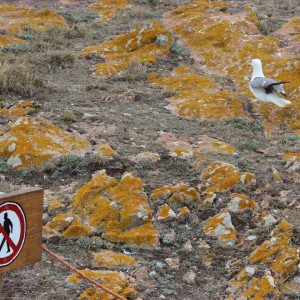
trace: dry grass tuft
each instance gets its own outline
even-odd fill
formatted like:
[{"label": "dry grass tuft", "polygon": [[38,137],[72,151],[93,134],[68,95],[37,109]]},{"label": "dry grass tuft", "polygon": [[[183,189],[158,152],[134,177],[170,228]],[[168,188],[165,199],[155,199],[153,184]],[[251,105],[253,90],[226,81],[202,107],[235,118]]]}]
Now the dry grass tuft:
[{"label": "dry grass tuft", "polygon": [[30,65],[26,63],[21,63],[16,61],[14,62],[0,62],[0,93],[5,94],[9,94],[9,93],[17,95],[26,96],[31,96],[34,88],[42,85],[43,81],[36,73],[34,69]]},{"label": "dry grass tuft", "polygon": [[130,82],[135,81],[143,80],[147,79],[147,67],[143,64],[139,62],[133,61],[129,66],[127,70],[125,71],[124,76],[126,80]]}]

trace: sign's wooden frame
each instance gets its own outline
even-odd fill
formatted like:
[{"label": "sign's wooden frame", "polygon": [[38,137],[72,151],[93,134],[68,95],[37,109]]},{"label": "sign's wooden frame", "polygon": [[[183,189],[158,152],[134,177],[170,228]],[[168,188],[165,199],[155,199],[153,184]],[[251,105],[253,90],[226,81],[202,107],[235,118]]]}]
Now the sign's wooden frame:
[{"label": "sign's wooden frame", "polygon": [[0,274],[2,274],[10,271],[24,266],[30,264],[37,262],[41,260],[42,250],[42,220],[43,206],[44,190],[40,188],[29,188],[31,189],[20,190],[20,191],[4,194],[0,194],[0,205],[6,202],[14,202],[18,204],[22,209],[25,215],[26,223],[26,235],[23,247],[17,257],[8,265],[0,267]]}]

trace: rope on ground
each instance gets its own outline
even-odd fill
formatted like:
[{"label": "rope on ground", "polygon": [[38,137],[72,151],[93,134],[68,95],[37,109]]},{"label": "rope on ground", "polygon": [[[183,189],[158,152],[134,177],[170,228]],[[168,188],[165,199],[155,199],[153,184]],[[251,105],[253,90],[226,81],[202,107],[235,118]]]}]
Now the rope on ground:
[{"label": "rope on ground", "polygon": [[70,264],[65,261],[61,258],[46,247],[43,245],[42,244],[42,249],[48,254],[54,258],[65,266],[72,270],[74,272],[94,285],[99,288],[118,299],[122,300],[126,300],[127,299],[117,294],[110,290],[91,278],[87,276],[83,273],[74,267]]}]

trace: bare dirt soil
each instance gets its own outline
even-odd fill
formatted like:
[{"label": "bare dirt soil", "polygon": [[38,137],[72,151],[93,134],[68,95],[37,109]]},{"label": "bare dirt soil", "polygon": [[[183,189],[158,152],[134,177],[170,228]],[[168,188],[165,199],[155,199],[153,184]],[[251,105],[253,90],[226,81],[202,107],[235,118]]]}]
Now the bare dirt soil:
[{"label": "bare dirt soil", "polygon": [[[239,149],[239,155],[235,157],[212,153],[207,160],[212,161],[220,159],[234,164],[242,171],[250,171],[257,175],[257,184],[265,193],[253,195],[253,191],[247,191],[260,203],[268,194],[272,207],[281,209],[283,214],[296,230],[300,230],[300,219],[295,210],[283,210],[278,202],[279,190],[290,190],[290,196],[296,199],[299,192],[292,182],[285,180],[286,169],[281,155],[283,151],[299,149],[299,139],[288,138],[294,134],[284,126],[269,140],[261,130],[250,131],[248,125],[238,126],[235,120],[217,121],[195,121],[173,116],[165,107],[168,103],[164,100],[169,94],[161,89],[150,86],[144,73],[137,74],[135,79],[125,75],[105,78],[92,76],[91,68],[97,58],[88,59],[75,57],[73,61],[60,61],[50,64],[49,59],[54,51],[72,54],[91,44],[100,43],[117,35],[133,29],[135,25],[149,16],[160,19],[163,13],[192,1],[162,1],[156,6],[152,4],[156,1],[131,1],[131,8],[119,13],[111,20],[96,25],[81,8],[87,1],[78,1],[73,5],[64,5],[55,1],[6,1],[1,3],[39,8],[44,7],[69,17],[70,27],[79,34],[56,42],[52,36],[53,43],[49,48],[26,53],[12,53],[13,57],[22,61],[31,59],[37,71],[44,81],[44,86],[35,89],[32,96],[25,98],[35,101],[38,108],[36,114],[41,113],[57,125],[73,133],[87,138],[94,144],[105,141],[118,152],[118,157],[108,162],[100,161],[77,165],[68,172],[55,173],[51,170],[46,170],[41,174],[34,170],[22,171],[10,171],[4,175],[14,190],[24,185],[36,185],[59,192],[60,186],[67,186],[74,181],[78,182],[76,187],[90,179],[93,172],[105,168],[108,174],[118,179],[126,171],[132,171],[145,182],[145,190],[148,195],[156,188],[166,184],[183,181],[195,187],[199,182],[200,171],[192,168],[188,161],[170,156],[159,140],[159,136],[162,131],[171,132],[179,136],[187,137],[191,143],[195,142],[198,136],[205,134],[230,143]],[[159,272],[158,262],[175,255],[179,257],[183,267],[179,272],[170,271],[158,280],[146,279],[141,275],[135,279],[142,300],[157,300],[162,293],[169,299],[175,300],[216,299],[225,299],[225,288],[232,274],[227,274],[225,264],[236,250],[230,250],[219,247],[213,239],[206,237],[198,224],[218,212],[213,209],[204,215],[196,211],[191,213],[188,219],[155,224],[161,234],[174,228],[177,240],[173,243],[163,243],[158,250],[147,251],[102,241],[102,249],[125,250],[133,252],[133,256],[146,267],[148,271],[155,270]],[[64,267],[43,252],[42,262],[16,270],[2,276],[4,280],[1,299],[77,299],[84,290],[91,285],[83,281],[78,285],[67,284],[66,279],[71,273]],[[266,1],[230,1],[236,11],[242,10],[245,4],[250,4],[257,9],[257,14],[271,15],[266,34],[271,34],[292,17],[299,14],[299,1],[264,0]],[[94,246],[87,248],[75,239],[54,238],[42,240],[45,245],[80,269],[90,267],[89,254]],[[214,258],[211,269],[206,268],[200,257],[182,249],[182,244],[189,239],[204,238],[213,245]],[[192,60],[176,54],[172,54],[152,65],[147,66],[148,71],[166,74],[181,63],[192,64]],[[128,157],[139,154],[142,150],[160,153],[161,160],[150,164],[140,164],[131,162]],[[190,285],[182,281],[182,275],[193,266],[198,266],[196,285]],[[26,97],[18,95],[1,95],[3,106]],[[272,176],[271,166],[279,170],[284,179],[282,184],[275,183]],[[259,148],[267,150],[260,152],[245,146],[254,140],[259,143]],[[225,87],[228,82],[227,78],[218,78],[219,83]],[[235,255],[244,256],[248,255],[249,251],[240,251]],[[257,121],[249,112],[249,123]],[[233,220],[237,229],[242,220]],[[125,101],[130,96],[134,96],[135,101]],[[45,223],[49,220],[49,216],[45,216]],[[76,18],[76,25],[71,22]],[[129,269],[128,274],[134,276]]]}]

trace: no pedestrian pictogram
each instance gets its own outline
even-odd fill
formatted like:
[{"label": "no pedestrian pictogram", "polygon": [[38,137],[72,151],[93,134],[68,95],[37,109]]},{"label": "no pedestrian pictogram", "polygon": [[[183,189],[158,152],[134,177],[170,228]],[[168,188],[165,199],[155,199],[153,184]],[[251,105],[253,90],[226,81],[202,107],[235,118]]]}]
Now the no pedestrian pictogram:
[{"label": "no pedestrian pictogram", "polygon": [[20,252],[23,246],[25,240],[26,230],[26,221],[24,213],[20,205],[16,203],[12,202],[5,202],[0,205],[0,267],[8,265],[16,259]]}]

